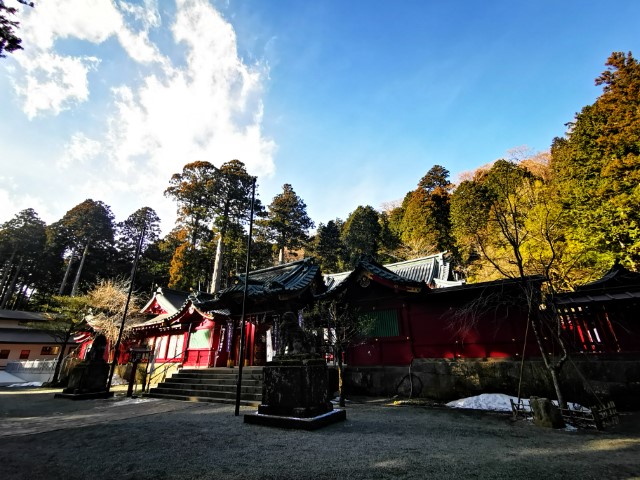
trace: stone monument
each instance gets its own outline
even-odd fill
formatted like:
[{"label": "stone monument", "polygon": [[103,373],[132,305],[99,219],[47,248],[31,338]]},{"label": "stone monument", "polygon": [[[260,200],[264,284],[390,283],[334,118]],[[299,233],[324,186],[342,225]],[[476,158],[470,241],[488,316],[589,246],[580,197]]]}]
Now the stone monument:
[{"label": "stone monument", "polygon": [[312,430],[346,419],[346,410],[334,409],[329,397],[328,369],[325,360],[318,354],[314,352],[313,343],[309,341],[309,336],[300,326],[294,313],[289,312],[284,315],[280,324],[277,354],[273,361],[267,363],[263,370],[263,386],[262,401],[257,413],[244,415],[245,423],[257,424],[276,427]]},{"label": "stone monument", "polygon": [[106,391],[106,385],[109,373],[109,365],[104,359],[104,355],[107,345],[107,341],[105,335],[97,335],[94,340],[91,349],[84,362],[77,365],[70,373],[68,386],[64,389],[62,393],[56,394],[54,398],[64,398],[76,400],[113,397],[113,393]]}]

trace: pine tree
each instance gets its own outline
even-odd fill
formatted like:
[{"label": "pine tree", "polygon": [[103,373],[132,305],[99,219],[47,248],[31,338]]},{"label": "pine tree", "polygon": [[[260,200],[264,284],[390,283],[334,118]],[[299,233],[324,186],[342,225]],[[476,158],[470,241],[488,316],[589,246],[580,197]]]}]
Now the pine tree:
[{"label": "pine tree", "polygon": [[283,258],[284,249],[288,249],[291,254],[295,255],[294,250],[303,246],[308,241],[308,231],[315,226],[313,221],[307,215],[305,202],[297,195],[290,184],[284,184],[282,193],[275,196],[268,208],[267,218],[264,224],[271,237],[280,253],[280,258]]}]

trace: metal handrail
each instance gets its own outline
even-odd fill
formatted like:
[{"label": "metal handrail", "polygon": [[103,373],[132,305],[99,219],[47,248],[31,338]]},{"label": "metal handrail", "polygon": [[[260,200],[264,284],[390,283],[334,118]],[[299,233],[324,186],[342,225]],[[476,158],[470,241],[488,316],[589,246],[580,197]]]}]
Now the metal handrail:
[{"label": "metal handrail", "polygon": [[[146,389],[147,394],[150,388],[151,379],[155,372],[159,369],[165,369],[162,373],[162,378],[161,382],[165,380],[168,369],[175,365],[174,360],[181,359],[186,359],[186,353],[190,350],[194,350],[192,349],[186,348],[179,354],[173,357],[167,359],[165,358],[161,367],[155,368],[155,365],[148,374],[149,382],[147,382]],[[152,358],[147,364],[147,369],[150,364],[155,364],[155,354]],[[145,370],[145,377],[148,373]]]},{"label": "metal handrail", "polygon": [[[166,374],[169,368],[175,365],[174,360],[181,359],[185,357],[185,353],[190,349],[187,348],[177,355],[173,357],[166,359],[165,357],[163,365],[157,368],[155,366],[155,354],[153,355],[151,360],[147,363],[147,369],[150,364],[153,365],[150,372],[148,372],[148,381],[146,385],[146,392],[148,393],[150,389],[151,380],[155,372],[161,368],[165,369],[162,373],[162,381],[166,380]],[[145,369],[145,377],[147,377],[147,372]]]}]

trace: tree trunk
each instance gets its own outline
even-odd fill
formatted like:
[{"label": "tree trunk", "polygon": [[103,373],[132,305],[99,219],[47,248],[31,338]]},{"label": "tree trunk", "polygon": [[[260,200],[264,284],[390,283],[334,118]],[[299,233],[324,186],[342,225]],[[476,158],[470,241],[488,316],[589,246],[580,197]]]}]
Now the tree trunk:
[{"label": "tree trunk", "polygon": [[224,246],[221,235],[218,240],[216,252],[214,262],[214,268],[209,293],[213,294],[219,291],[220,287],[222,272],[222,262],[224,250]]},{"label": "tree trunk", "polygon": [[89,248],[89,241],[85,247],[83,253],[75,278],[70,297],[76,296],[77,291],[83,268]]},{"label": "tree trunk", "polygon": [[557,369],[552,367],[553,368],[549,368],[550,373],[551,377],[557,397],[558,405],[562,408],[566,410],[567,406],[560,388],[560,382],[559,382]]},{"label": "tree trunk", "polygon": [[281,265],[282,265],[285,263],[284,258],[284,247],[281,247],[279,250],[278,264]]},{"label": "tree trunk", "polygon": [[21,257],[18,265],[9,285],[7,286],[0,308],[5,309],[14,291],[18,276],[23,266],[24,258]]},{"label": "tree trunk", "polygon": [[22,303],[24,298],[25,298],[29,287],[31,275],[30,274],[27,278],[20,286],[17,294],[12,305],[12,309],[15,310],[19,309]]},{"label": "tree trunk", "polygon": [[558,365],[553,365],[549,359],[546,352],[547,350],[544,344],[535,319],[531,319],[532,330],[533,330],[544,364],[550,375],[557,397],[558,403],[561,408],[567,408],[562,394],[558,377],[558,372],[563,362],[562,358]]},{"label": "tree trunk", "polygon": [[57,358],[53,376],[52,379],[52,383],[57,384],[60,371],[64,357],[64,353],[70,337],[70,334],[65,337],[65,340],[61,344],[61,349],[59,353]]},{"label": "tree trunk", "polygon": [[4,292],[10,277],[11,270],[13,269],[13,263],[16,253],[16,249],[14,249],[9,259],[5,264],[5,266],[3,270],[3,274],[2,279],[0,283],[0,295],[4,295]]},{"label": "tree trunk", "polygon": [[71,268],[73,260],[75,256],[75,249],[74,247],[71,251],[68,264],[59,290],[58,295],[63,295],[70,273]]},{"label": "tree trunk", "polygon": [[341,351],[337,351],[338,369],[338,381],[339,403],[339,407],[345,407],[345,398],[343,384],[344,372],[343,368],[342,355]]}]

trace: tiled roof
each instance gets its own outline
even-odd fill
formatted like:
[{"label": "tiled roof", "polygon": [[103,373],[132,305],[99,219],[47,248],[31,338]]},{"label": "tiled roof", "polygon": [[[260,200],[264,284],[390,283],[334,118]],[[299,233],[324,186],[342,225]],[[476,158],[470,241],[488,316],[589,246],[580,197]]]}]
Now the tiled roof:
[{"label": "tiled roof", "polygon": [[[345,289],[350,282],[360,278],[363,272],[366,272],[378,281],[384,282],[395,287],[403,287],[417,291],[421,291],[427,287],[426,283],[420,280],[416,280],[404,276],[391,270],[388,266],[384,266],[367,257],[361,258],[353,271],[327,275],[325,277],[325,282],[328,288],[327,292],[318,297],[324,297]],[[401,272],[405,271],[401,268],[397,269]],[[404,268],[410,269],[411,265]],[[400,264],[391,264],[395,266]]]},{"label": "tiled roof", "polygon": [[0,320],[18,320],[22,322],[29,321],[46,321],[51,320],[46,314],[42,313],[22,311],[0,309]]},{"label": "tiled roof", "polygon": [[554,303],[559,306],[566,305],[596,303],[600,303],[612,301],[633,300],[640,299],[640,291],[628,291],[612,293],[602,293],[590,295],[573,293],[568,295],[562,294],[557,295],[554,299]]},{"label": "tiled roof", "polygon": [[[319,274],[319,266],[314,263],[312,259],[305,259],[287,264],[254,271],[249,273],[249,280],[247,284],[247,295],[250,300],[254,301],[269,297],[273,297],[283,294],[301,292],[310,287]],[[245,286],[245,275],[239,275],[236,284],[220,291],[213,300],[202,299],[198,298],[194,299],[194,304],[200,309],[209,312],[213,309],[225,308],[226,303],[243,295]]]},{"label": "tiled roof", "polygon": [[171,289],[164,287],[158,287],[152,298],[141,310],[143,312],[150,308],[154,301],[157,301],[158,305],[169,314],[172,314],[180,311],[187,301],[190,294],[187,292]]},{"label": "tiled roof", "polygon": [[[449,287],[462,285],[464,281],[458,281],[450,280],[450,264],[445,258],[446,252],[433,255],[411,260],[400,262],[381,265],[371,261],[370,259],[364,261],[369,265],[378,265],[370,268],[377,268],[381,267],[385,270],[393,273],[396,277],[389,277],[388,279],[402,285],[404,281],[420,282],[429,286],[442,287]],[[352,271],[333,274],[328,274],[323,277],[329,291],[333,290],[350,277]],[[382,279],[387,277],[389,273],[380,273]]]},{"label": "tiled roof", "polygon": [[405,278],[430,284],[435,279],[444,280],[448,280],[449,268],[444,259],[444,253],[438,253],[438,254],[407,261],[383,265],[388,269]]},{"label": "tiled roof", "polygon": [[599,279],[595,281],[582,285],[576,288],[576,291],[583,291],[597,289],[635,286],[640,286],[640,273],[636,272],[631,272],[618,264],[616,264]]},{"label": "tiled roof", "polygon": [[616,264],[598,280],[577,287],[575,292],[568,292],[556,294],[553,299],[554,303],[560,306],[574,304],[600,303],[613,301],[636,300],[640,298],[640,273],[632,272],[617,264]]},{"label": "tiled roof", "polygon": [[[0,343],[23,343],[27,344],[44,343],[60,343],[51,334],[45,331],[34,329],[12,329],[2,329],[0,332]],[[73,343],[73,341],[69,339],[69,343]]]}]

